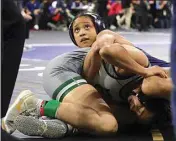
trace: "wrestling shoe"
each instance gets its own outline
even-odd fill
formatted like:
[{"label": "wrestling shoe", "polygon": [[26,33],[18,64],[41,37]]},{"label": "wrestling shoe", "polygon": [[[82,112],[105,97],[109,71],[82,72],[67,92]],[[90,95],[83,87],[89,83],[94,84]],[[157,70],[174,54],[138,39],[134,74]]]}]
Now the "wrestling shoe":
[{"label": "wrestling shoe", "polygon": [[35,118],[31,116],[26,116],[21,115],[17,116],[14,122],[15,125],[17,130],[26,135],[31,136],[39,136],[49,138],[60,138],[66,135],[67,134],[67,130],[69,130],[67,124],[66,124],[60,120],[56,119],[41,119]]},{"label": "wrestling shoe", "polygon": [[14,125],[14,120],[18,115],[23,114],[21,115],[26,115],[39,116],[39,110],[40,106],[43,101],[43,100],[36,98],[34,94],[29,90],[23,90],[18,96],[14,102],[10,107],[7,112],[5,117],[2,120],[2,128],[7,132],[11,134],[12,133],[16,130],[15,126]]}]

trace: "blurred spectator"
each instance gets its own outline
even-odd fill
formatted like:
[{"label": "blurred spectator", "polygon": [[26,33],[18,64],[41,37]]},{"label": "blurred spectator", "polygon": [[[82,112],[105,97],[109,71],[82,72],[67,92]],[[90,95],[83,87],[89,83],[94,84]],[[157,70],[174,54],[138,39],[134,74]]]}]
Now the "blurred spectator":
[{"label": "blurred spectator", "polygon": [[108,18],[107,19],[108,15],[108,10],[107,6],[108,4],[108,0],[97,0],[97,4],[96,2],[97,6],[97,14],[100,15],[100,18],[101,16],[104,21],[106,25],[107,27],[108,25],[108,20],[107,22]]},{"label": "blurred spectator", "polygon": [[66,3],[62,0],[56,0],[58,1],[53,1],[50,7],[49,8],[50,13],[52,16],[52,18],[50,19],[52,19],[47,25],[53,29],[54,30],[61,30],[66,31],[71,21],[74,17]]},{"label": "blurred spectator", "polygon": [[25,8],[26,6],[26,13],[32,16],[33,19],[31,25],[32,27],[33,25],[34,29],[38,30],[39,29],[39,25],[40,11],[40,2],[37,0],[31,0],[27,2]]},{"label": "blurred spectator", "polygon": [[122,0],[122,7],[124,10],[125,25],[126,26],[124,26],[126,30],[127,28],[127,30],[131,28],[131,24],[132,10],[132,5],[131,0]]},{"label": "blurred spectator", "polygon": [[[32,19],[32,16],[28,13],[26,12],[24,6],[27,2],[27,0],[15,0],[15,2],[20,10],[23,17],[25,21],[25,39],[28,39],[29,37],[30,28],[29,24]],[[31,47],[30,45],[25,44],[24,47],[24,49]]]},{"label": "blurred spectator", "polygon": [[50,7],[53,1],[54,0],[43,0],[41,4],[40,5],[40,9],[41,13],[40,11],[39,27],[41,29],[45,29],[46,30],[50,29],[47,25],[47,23],[51,21],[52,15],[51,15],[49,7]]},{"label": "blurred spectator", "polygon": [[24,4],[22,12],[24,18],[26,18],[26,23],[28,31],[26,35],[27,39],[29,36],[29,28],[40,29],[46,29],[63,30],[67,30],[67,28],[72,19],[79,13],[83,11],[92,12],[99,14],[105,22],[106,26],[112,30],[114,30],[118,27],[121,27],[123,29],[137,28],[140,31],[145,31],[149,29],[154,27],[161,28],[166,28],[170,27],[171,17],[171,9],[170,2],[165,0],[158,1],[154,0],[22,0]]},{"label": "blurred spectator", "polygon": [[149,0],[150,8],[149,13],[151,14],[152,18],[152,27],[154,24],[154,20],[156,17],[156,0]]},{"label": "blurred spectator", "polygon": [[71,7],[71,11],[74,16],[76,16],[76,15],[84,10],[83,8],[83,4],[81,0],[74,0],[72,3]]},{"label": "blurred spectator", "polygon": [[20,10],[23,17],[25,21],[25,25],[26,23],[25,28],[25,34],[26,32],[25,37],[27,40],[29,37],[29,30],[30,30],[28,25],[30,24],[28,24],[31,19],[32,21],[32,16],[28,13],[26,13],[24,6],[24,5],[26,1],[27,0],[15,0],[16,5],[17,5]]},{"label": "blurred spectator", "polygon": [[133,11],[132,14],[133,12],[132,17],[131,26],[134,28],[138,28],[139,26],[139,17],[140,13],[139,15],[140,11],[140,0],[133,0],[132,3],[133,7]]},{"label": "blurred spectator", "polygon": [[121,2],[122,1],[117,0],[113,1],[109,0],[108,5],[108,10],[109,8],[108,15],[108,27],[112,30],[116,29],[118,26],[117,22],[116,17],[123,13]]},{"label": "blurred spectator", "polygon": [[95,8],[95,3],[91,2],[93,1],[87,0],[82,0],[83,6],[83,10],[89,12],[94,12]]},{"label": "blurred spectator", "polygon": [[151,26],[152,22],[152,16],[149,14],[150,6],[149,2],[146,0],[138,0],[134,2],[133,1],[133,5],[135,13],[134,12],[135,20],[135,24],[136,24],[139,31],[147,31],[150,24]]},{"label": "blurred spectator", "polygon": [[156,9],[157,9],[156,13],[156,17],[154,23],[155,21],[155,27],[160,28],[170,28],[171,24],[170,21],[171,23],[171,7],[169,6],[169,2],[165,0],[160,0],[162,1],[156,1]]}]

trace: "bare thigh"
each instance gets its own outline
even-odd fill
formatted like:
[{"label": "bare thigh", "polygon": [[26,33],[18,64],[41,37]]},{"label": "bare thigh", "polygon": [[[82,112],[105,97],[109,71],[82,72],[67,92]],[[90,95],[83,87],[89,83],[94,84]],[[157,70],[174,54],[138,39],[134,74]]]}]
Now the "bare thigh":
[{"label": "bare thigh", "polygon": [[112,113],[110,108],[105,102],[102,98],[100,94],[95,88],[88,84],[84,84],[74,89],[68,94],[65,96],[57,112],[58,117],[64,121],[65,121],[78,128],[87,129],[96,133],[99,134],[113,133],[117,131],[117,122]]}]

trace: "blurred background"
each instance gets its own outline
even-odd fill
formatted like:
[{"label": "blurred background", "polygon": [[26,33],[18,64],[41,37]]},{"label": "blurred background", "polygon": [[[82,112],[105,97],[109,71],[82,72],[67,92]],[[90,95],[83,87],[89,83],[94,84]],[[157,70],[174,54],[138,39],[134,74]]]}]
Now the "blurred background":
[{"label": "blurred background", "polygon": [[120,30],[118,29],[129,30],[148,31],[155,28],[161,29],[166,28],[170,28],[171,26],[172,9],[172,5],[171,1],[163,0],[22,0],[22,7],[24,12],[32,17],[32,19],[28,20],[27,24],[29,29],[40,30],[52,30],[67,31],[70,22],[79,12],[84,11],[94,12],[100,15],[104,20],[108,28],[112,30]]}]

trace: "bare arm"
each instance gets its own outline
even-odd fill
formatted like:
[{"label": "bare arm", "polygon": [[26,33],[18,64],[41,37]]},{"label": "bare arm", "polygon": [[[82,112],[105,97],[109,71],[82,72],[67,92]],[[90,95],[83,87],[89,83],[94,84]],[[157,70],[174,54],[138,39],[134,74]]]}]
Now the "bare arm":
[{"label": "bare arm", "polygon": [[148,59],[144,53],[138,49],[134,47],[134,45],[124,38],[118,34],[114,34],[114,32],[108,30],[104,30],[97,36],[97,40],[96,41],[91,48],[91,50],[86,57],[84,64],[84,71],[83,73],[85,78],[89,81],[91,81],[95,76],[99,70],[101,65],[101,61],[102,59],[109,63],[113,65],[121,68],[129,72],[140,75],[144,77],[148,77],[154,75],[159,75],[162,77],[166,77],[166,76],[165,72],[158,67],[148,68],[150,69],[146,68],[148,64]]},{"label": "bare arm", "polygon": [[[155,76],[157,75],[163,78],[167,78],[168,77],[166,73],[162,68],[157,66],[154,66],[147,68],[144,67],[147,65],[148,61],[145,55],[143,54],[138,50],[128,51],[123,47],[121,45],[114,43],[116,44],[113,44],[109,47],[104,47],[99,50],[99,53],[102,59],[106,60],[109,63],[114,65],[115,66],[121,66],[119,67],[126,69],[129,73],[129,71],[135,74],[142,75],[140,76],[146,77]],[[130,47],[126,48],[129,49],[129,48]],[[142,62],[142,66],[141,64]]]},{"label": "bare arm", "polygon": [[[84,76],[87,81],[90,82],[95,76],[98,72],[100,68],[101,64],[101,60],[103,59],[112,64],[118,67],[120,67],[134,73],[139,74],[145,73],[145,68],[142,66],[148,66],[145,64],[148,64],[148,60],[145,55],[133,46],[133,44],[121,36],[120,35],[108,30],[104,30],[98,34],[97,39],[93,45],[92,46],[90,51],[87,55],[84,62],[83,73]],[[102,48],[110,48],[112,47],[113,48],[109,50],[106,55],[102,52],[104,51],[102,50],[107,51]],[[122,44],[125,48],[124,48],[119,44]],[[113,44],[115,43],[113,42],[119,42],[117,43]],[[128,49],[128,51],[125,49],[126,48]],[[113,52],[113,54],[110,53]],[[143,59],[140,58],[145,58]],[[119,53],[118,51],[119,49]],[[108,53],[108,57],[107,55]]]},{"label": "bare arm", "polygon": [[98,72],[100,68],[101,64],[101,60],[102,60],[100,55],[96,49],[95,44],[94,44],[90,51],[88,53],[86,57],[85,57],[83,69],[83,75],[85,79],[89,82],[91,82],[94,78],[95,76]]},{"label": "bare arm", "polygon": [[98,51],[102,59],[115,66],[119,67],[132,73],[138,74],[143,76],[146,75],[145,68],[143,67],[147,67],[148,63],[148,59],[144,53],[135,47],[134,46],[132,43],[117,33],[113,32],[109,30],[104,30],[98,34],[96,42],[97,42],[97,50],[95,51]]}]

